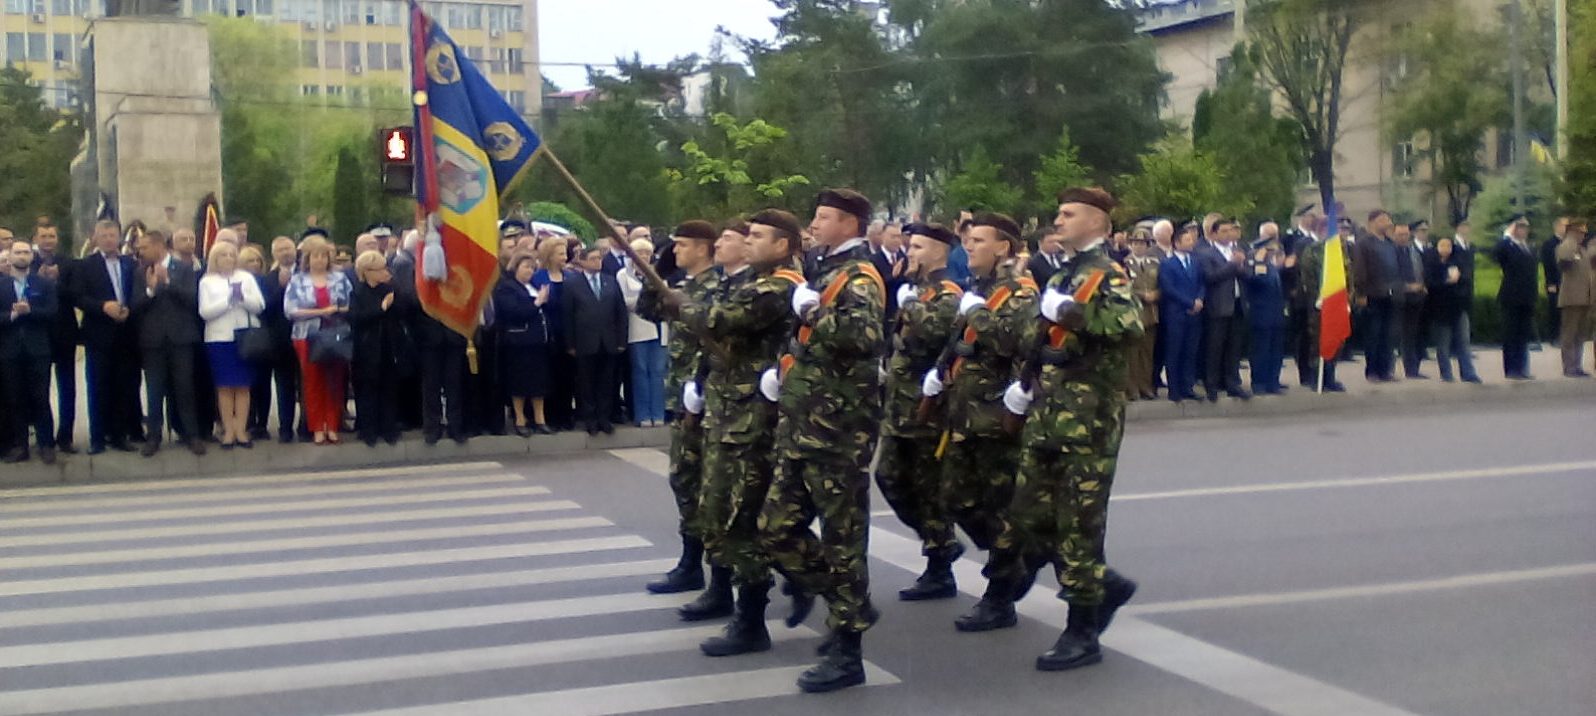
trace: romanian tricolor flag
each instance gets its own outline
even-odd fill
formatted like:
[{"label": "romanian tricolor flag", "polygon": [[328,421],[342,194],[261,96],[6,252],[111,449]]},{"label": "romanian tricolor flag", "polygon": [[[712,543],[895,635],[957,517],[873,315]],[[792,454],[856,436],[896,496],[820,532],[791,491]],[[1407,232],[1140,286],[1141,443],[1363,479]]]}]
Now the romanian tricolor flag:
[{"label": "romanian tricolor flag", "polygon": [[1351,336],[1351,314],[1346,271],[1345,244],[1339,234],[1338,220],[1333,207],[1328,213],[1328,231],[1333,232],[1330,238],[1326,240],[1318,304],[1320,308],[1319,347],[1321,360],[1331,360],[1338,355],[1343,344]]},{"label": "romanian tricolor flag", "polygon": [[196,218],[196,232],[199,242],[199,256],[203,261],[208,255],[215,242],[221,228],[219,213],[219,204],[215,193],[209,193],[201,201]]},{"label": "romanian tricolor flag", "polygon": [[425,313],[469,339],[474,335],[485,303],[498,277],[497,250],[500,201],[530,164],[541,143],[539,138],[444,31],[414,0],[410,1],[414,116],[417,138],[417,197],[427,221],[424,249],[417,263],[417,294]]}]

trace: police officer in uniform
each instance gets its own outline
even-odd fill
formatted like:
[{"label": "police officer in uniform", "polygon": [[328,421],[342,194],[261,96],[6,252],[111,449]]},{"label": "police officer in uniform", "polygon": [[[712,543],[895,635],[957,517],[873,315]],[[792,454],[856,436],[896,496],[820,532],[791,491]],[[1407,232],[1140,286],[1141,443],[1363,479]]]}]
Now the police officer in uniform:
[{"label": "police officer in uniform", "polygon": [[[801,675],[797,685],[806,692],[831,691],[864,683],[861,636],[877,619],[868,594],[869,469],[881,416],[879,362],[884,352],[885,281],[874,268],[864,234],[871,215],[870,201],[851,189],[829,189],[819,195],[810,229],[820,247],[808,284],[795,289],[790,306],[799,326],[779,369],[767,370],[761,381],[765,396],[779,400],[778,467],[760,522],[762,541],[781,570],[805,596],[822,595],[829,602],[831,638],[821,662]],[[822,534],[817,538],[809,526],[819,516]]]},{"label": "police officer in uniform", "polygon": [[1021,464],[1006,528],[985,571],[994,584],[989,593],[1021,595],[1036,567],[1051,562],[1057,569],[1062,596],[1069,602],[1068,625],[1052,649],[1037,658],[1036,668],[1046,671],[1072,669],[1102,661],[1098,639],[1116,610],[1132,597],[1136,584],[1107,569],[1103,559],[1106,515],[1124,425],[1125,401],[1121,390],[1131,345],[1144,333],[1128,273],[1107,255],[1105,242],[1111,228],[1109,214],[1117,203],[1105,190],[1077,188],[1061,192],[1056,224],[1075,253],[1067,270],[1053,276],[1039,303],[1038,347],[1018,380],[1005,391],[1004,406],[1017,416],[1028,416],[1023,429]]},{"label": "police officer in uniform", "polygon": [[942,468],[936,455],[941,431],[933,416],[921,416],[921,383],[926,372],[934,367],[950,340],[963,291],[947,274],[948,254],[959,241],[957,235],[940,224],[911,224],[903,227],[908,244],[908,280],[897,289],[898,312],[892,323],[893,353],[885,365],[886,398],[880,435],[882,446],[875,477],[879,489],[899,519],[919,536],[928,566],[913,586],[899,591],[900,600],[911,601],[952,598],[958,592],[951,567],[964,550],[955,535],[942,499]]}]

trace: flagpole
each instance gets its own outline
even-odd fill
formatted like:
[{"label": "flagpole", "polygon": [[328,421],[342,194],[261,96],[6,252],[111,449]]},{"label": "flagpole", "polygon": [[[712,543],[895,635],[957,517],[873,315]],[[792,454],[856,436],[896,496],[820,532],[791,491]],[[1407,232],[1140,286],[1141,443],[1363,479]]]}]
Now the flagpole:
[{"label": "flagpole", "polygon": [[546,157],[559,173],[577,193],[590,210],[598,216],[615,238],[621,250],[644,275],[645,280],[656,290],[663,294],[672,290],[666,281],[654,270],[653,266],[641,260],[630,246],[626,237],[617,230],[613,221],[579,181],[574,176],[552,150],[546,144],[541,146],[535,151]]}]

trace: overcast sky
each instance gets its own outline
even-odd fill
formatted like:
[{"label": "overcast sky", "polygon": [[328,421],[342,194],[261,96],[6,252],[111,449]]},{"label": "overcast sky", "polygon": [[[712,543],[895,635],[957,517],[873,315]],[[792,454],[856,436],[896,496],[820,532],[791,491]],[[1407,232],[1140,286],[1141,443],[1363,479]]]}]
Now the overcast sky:
[{"label": "overcast sky", "polygon": [[541,59],[544,73],[565,91],[588,86],[582,63],[611,64],[615,58],[640,53],[644,63],[660,64],[689,53],[707,54],[716,26],[723,26],[734,33],[769,40],[775,33],[768,19],[777,12],[767,0],[541,0],[538,4]]}]

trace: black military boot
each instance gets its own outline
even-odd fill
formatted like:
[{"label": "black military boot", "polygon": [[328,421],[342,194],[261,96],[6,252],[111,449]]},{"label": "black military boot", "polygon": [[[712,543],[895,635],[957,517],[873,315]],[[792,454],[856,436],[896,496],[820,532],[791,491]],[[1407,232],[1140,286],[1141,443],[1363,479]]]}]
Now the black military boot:
[{"label": "black military boot", "polygon": [[1137,583],[1108,568],[1104,579],[1105,599],[1098,611],[1097,631],[1099,635],[1105,632],[1111,622],[1116,611],[1130,600],[1134,595],[1137,589]]},{"label": "black military boot", "polygon": [[[836,636],[837,632],[832,631],[818,644],[815,651],[816,655],[822,657],[826,656],[832,647],[836,642]],[[871,602],[867,599],[863,607],[863,614],[868,624],[872,626],[878,622],[880,618],[880,612],[875,608]]]},{"label": "black military boot", "polygon": [[862,656],[862,632],[847,630],[838,630],[833,632],[830,646],[819,663],[801,674],[797,681],[798,688],[807,693],[823,693],[863,684],[865,677]]},{"label": "black military boot", "polygon": [[927,569],[916,581],[913,586],[899,591],[898,596],[901,601],[918,601],[948,599],[957,596],[957,584],[952,571],[952,565],[964,551],[963,545],[960,544],[942,554],[929,555]]},{"label": "black military boot", "polygon": [[1078,668],[1098,663],[1103,659],[1098,639],[1099,607],[1070,604],[1066,628],[1052,649],[1037,657],[1036,668],[1042,671],[1060,671]]},{"label": "black military boot", "polygon": [[682,554],[676,566],[664,575],[663,579],[645,585],[648,592],[658,594],[678,593],[702,589],[705,585],[702,565],[704,548],[701,540],[688,536],[683,536],[682,541],[683,545]]},{"label": "black military boot", "polygon": [[732,569],[712,565],[710,583],[701,595],[692,602],[679,608],[678,615],[684,621],[701,621],[730,616],[734,610],[731,583]]},{"label": "black military boot", "polygon": [[704,654],[715,657],[767,651],[771,648],[771,639],[765,622],[766,608],[769,602],[770,582],[739,586],[735,616],[727,625],[722,635],[705,640],[700,647]]},{"label": "black military boot", "polygon": [[1016,602],[1023,600],[1034,585],[1041,569],[1049,563],[1047,557],[1026,557],[1024,561],[1026,570],[1025,575],[1015,586],[1011,601]]},{"label": "black military boot", "polygon": [[1014,590],[1013,585],[1003,579],[991,579],[986,591],[971,611],[957,618],[955,622],[956,629],[962,632],[981,632],[1013,627],[1017,624],[1017,617],[1013,601],[1010,596]]},{"label": "black military boot", "polygon": [[782,592],[791,598],[791,604],[789,613],[784,622],[788,628],[795,628],[804,622],[812,611],[816,599],[815,595],[806,593],[793,582],[789,580],[783,584]]}]

